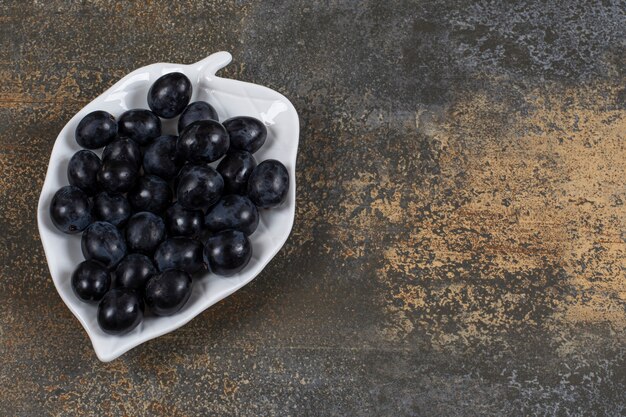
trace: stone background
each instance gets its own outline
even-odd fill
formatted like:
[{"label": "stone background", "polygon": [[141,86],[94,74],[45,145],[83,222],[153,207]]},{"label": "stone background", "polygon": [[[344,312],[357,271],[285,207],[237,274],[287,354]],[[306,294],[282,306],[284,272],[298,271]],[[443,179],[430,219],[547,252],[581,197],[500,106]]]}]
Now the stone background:
[{"label": "stone background", "polygon": [[[84,2],[3,0],[0,4],[0,326],[0,416],[85,415],[158,415],[543,416],[626,416],[626,4],[617,0],[515,1],[346,1]],[[135,349],[110,364],[99,363],[80,324],[64,306],[51,281],[37,232],[36,205],[55,136],[76,111],[133,69],[157,61],[192,63],[217,50],[230,50],[235,60],[221,75],[265,85],[289,97],[301,115],[296,224],[287,245],[255,281],[177,331]]]}]

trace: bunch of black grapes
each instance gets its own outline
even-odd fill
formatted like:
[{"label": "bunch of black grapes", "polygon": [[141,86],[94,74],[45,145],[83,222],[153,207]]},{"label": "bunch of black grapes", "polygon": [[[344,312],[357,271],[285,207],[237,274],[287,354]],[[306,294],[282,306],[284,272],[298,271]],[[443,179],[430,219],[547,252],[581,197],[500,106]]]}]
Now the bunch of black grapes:
[{"label": "bunch of black grapes", "polygon": [[[72,274],[71,283],[74,292],[81,301],[98,303],[97,319],[102,331],[111,334],[123,334],[135,328],[144,318],[144,304],[156,316],[173,315],[183,307],[191,294],[194,276],[207,270],[223,276],[233,275],[245,268],[253,253],[248,236],[258,227],[260,209],[276,207],[286,201],[289,185],[288,171],[280,161],[266,160],[258,164],[253,155],[266,141],[267,129],[260,120],[250,117],[234,117],[220,123],[215,109],[208,102],[198,101],[191,103],[192,83],[183,73],[175,72],[161,76],[148,91],[149,109],[131,109],[115,118],[105,111],[93,111],[81,120],[75,131],[76,142],[85,149],[73,155],[66,170],[69,184],[58,190],[52,199],[50,214],[53,224],[62,232],[70,234],[82,232],[81,247],[85,259]],[[170,119],[178,116],[178,136],[162,135],[161,118]],[[104,147],[101,158],[92,151]],[[216,170],[208,164],[221,159]]]}]

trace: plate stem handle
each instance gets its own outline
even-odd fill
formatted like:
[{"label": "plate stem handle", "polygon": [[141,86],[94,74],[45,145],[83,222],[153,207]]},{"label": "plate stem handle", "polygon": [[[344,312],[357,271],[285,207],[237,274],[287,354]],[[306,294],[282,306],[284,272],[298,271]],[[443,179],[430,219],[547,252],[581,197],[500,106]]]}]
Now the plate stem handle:
[{"label": "plate stem handle", "polygon": [[222,51],[220,52],[214,53],[196,63],[199,73],[201,80],[203,77],[206,81],[210,81],[215,75],[217,71],[223,68],[229,64],[232,60],[232,55],[228,52]]}]

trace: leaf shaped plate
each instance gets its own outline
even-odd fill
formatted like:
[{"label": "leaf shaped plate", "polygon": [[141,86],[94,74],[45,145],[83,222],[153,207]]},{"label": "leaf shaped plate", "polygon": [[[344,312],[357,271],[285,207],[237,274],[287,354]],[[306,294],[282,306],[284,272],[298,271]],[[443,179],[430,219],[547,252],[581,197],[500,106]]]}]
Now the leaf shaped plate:
[{"label": "leaf shaped plate", "polygon": [[[226,52],[218,52],[196,63],[189,65],[157,63],[136,70],[126,76],[78,112],[65,126],[56,139],[38,205],[38,226],[52,279],[62,299],[86,330],[98,358],[105,362],[110,361],[142,343],[177,329],[211,306],[239,289],[255,278],[277,253],[288,238],[294,221],[295,207],[295,170],[299,133],[298,113],[288,99],[275,91],[259,85],[217,77],[215,73],[230,63],[232,56]],[[207,272],[202,278],[195,279],[191,297],[182,310],[173,316],[156,318],[147,314],[142,324],[124,336],[111,336],[101,331],[96,320],[97,306],[81,302],[73,293],[70,284],[71,274],[83,258],[80,246],[80,235],[67,235],[60,232],[53,226],[49,214],[49,205],[56,190],[67,184],[66,170],[70,157],[80,149],[74,138],[74,131],[80,120],[88,113],[97,110],[105,110],[117,117],[126,110],[134,108],[147,108],[147,91],[154,81],[162,75],[174,71],[182,72],[193,82],[193,101],[205,100],[217,109],[220,120],[239,115],[253,116],[263,121],[269,130],[265,145],[254,155],[258,162],[270,158],[279,160],[287,167],[290,177],[290,187],[287,200],[280,208],[260,211],[260,225],[251,238],[253,253],[251,261],[241,273],[231,277],[221,277]],[[163,134],[176,134],[176,119],[163,120]]]}]

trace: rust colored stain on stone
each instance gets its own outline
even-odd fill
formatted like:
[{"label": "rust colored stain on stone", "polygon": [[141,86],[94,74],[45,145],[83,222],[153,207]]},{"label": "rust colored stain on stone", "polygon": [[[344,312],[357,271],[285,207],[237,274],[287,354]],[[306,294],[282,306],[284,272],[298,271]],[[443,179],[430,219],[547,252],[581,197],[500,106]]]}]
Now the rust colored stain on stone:
[{"label": "rust colored stain on stone", "polygon": [[[0,296],[0,415],[148,415],[153,416],[222,415],[601,416],[626,414],[626,180],[626,16],[620,1],[521,2],[362,1],[350,2],[166,2],[128,3],[6,2],[0,5],[0,124],[4,127],[0,143]],[[299,111],[301,120],[296,222],[288,243],[255,281],[175,332],[140,346],[110,364],[98,363],[84,331],[61,301],[51,282],[36,228],[36,204],[57,131],[85,104],[133,69],[155,62],[194,62],[219,49],[233,52],[234,61],[221,75],[269,86],[287,95]]]},{"label": "rust colored stain on stone", "polygon": [[[499,333],[517,326],[540,325],[556,331],[560,326],[582,323],[609,327],[617,341],[624,342],[626,314],[624,307],[626,243],[623,236],[626,225],[625,190],[623,176],[626,171],[626,150],[625,146],[626,116],[621,108],[594,103],[600,93],[613,103],[621,86],[598,85],[563,89],[556,87],[525,92],[525,115],[516,114],[516,109],[487,92],[457,101],[445,110],[444,122],[426,126],[428,140],[439,142],[440,166],[450,180],[462,176],[462,185],[440,204],[430,204],[430,219],[406,216],[395,193],[389,200],[371,204],[390,222],[398,222],[414,230],[385,250],[380,275],[390,286],[389,309],[394,319],[387,330],[404,337],[418,325],[432,337],[447,341],[474,338],[489,340]],[[417,185],[404,194],[411,200],[430,201],[432,188],[425,196]],[[387,277],[402,274],[412,279],[402,283]]]}]

